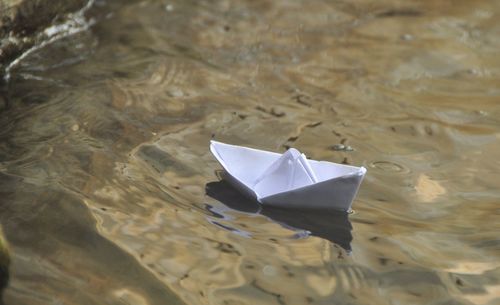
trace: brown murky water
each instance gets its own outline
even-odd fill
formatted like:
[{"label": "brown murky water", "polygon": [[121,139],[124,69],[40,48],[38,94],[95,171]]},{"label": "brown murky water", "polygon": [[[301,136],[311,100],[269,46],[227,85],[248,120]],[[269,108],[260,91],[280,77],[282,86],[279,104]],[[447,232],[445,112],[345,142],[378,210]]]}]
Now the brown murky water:
[{"label": "brown murky water", "polygon": [[[0,114],[0,218],[15,253],[10,287],[5,294],[8,304],[500,304],[500,55],[500,1],[240,1],[96,1],[87,14],[91,27],[32,51],[10,70],[10,80],[3,94],[9,106]],[[313,158],[366,166],[369,170],[349,218],[335,214],[318,215],[260,208],[217,181],[218,164],[207,150],[210,138],[281,152],[293,145]],[[334,144],[350,145],[355,151],[332,150]]]}]

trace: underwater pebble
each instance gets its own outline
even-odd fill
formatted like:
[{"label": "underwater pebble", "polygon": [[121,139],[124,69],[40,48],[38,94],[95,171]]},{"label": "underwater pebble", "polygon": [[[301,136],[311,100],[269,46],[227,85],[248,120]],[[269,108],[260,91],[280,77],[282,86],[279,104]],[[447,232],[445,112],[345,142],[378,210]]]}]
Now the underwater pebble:
[{"label": "underwater pebble", "polygon": [[404,34],[400,36],[401,40],[408,41],[410,41],[414,39],[413,35],[409,34]]}]

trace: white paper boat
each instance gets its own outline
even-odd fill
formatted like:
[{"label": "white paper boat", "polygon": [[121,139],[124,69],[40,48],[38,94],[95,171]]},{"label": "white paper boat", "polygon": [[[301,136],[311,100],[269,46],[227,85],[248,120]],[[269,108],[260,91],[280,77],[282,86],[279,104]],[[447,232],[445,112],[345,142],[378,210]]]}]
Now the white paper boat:
[{"label": "white paper boat", "polygon": [[325,209],[332,209],[346,211],[350,211],[352,202],[366,172],[365,167],[357,167],[323,161],[308,160],[305,155],[292,148],[282,154],[212,141],[209,149],[227,173],[225,179],[241,191],[261,203],[267,205],[286,207]]}]

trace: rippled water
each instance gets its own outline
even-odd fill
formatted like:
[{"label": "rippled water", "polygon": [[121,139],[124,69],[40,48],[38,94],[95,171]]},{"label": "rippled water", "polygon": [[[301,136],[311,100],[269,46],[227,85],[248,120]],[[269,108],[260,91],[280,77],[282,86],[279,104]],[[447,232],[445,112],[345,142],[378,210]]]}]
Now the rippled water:
[{"label": "rippled water", "polygon": [[[10,70],[10,80],[1,98],[6,105],[0,115],[0,220],[15,251],[10,288],[6,292],[6,304],[456,304],[498,304],[500,300],[500,163],[498,159],[500,151],[500,3],[496,1],[240,1],[108,1],[96,1],[86,16],[92,26],[28,54]],[[366,166],[369,170],[350,216],[260,209],[218,180],[219,166],[207,150],[210,138],[276,151],[293,145],[313,158]],[[336,144],[350,145],[355,151],[338,151]]]}]

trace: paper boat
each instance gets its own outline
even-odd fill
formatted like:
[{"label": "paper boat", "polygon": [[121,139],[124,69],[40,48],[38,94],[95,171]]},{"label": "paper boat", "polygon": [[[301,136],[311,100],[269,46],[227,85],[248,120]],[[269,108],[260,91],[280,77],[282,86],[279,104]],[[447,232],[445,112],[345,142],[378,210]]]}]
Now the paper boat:
[{"label": "paper boat", "polygon": [[297,150],[292,148],[282,154],[212,141],[209,149],[227,173],[225,179],[235,187],[245,194],[255,199],[262,204],[267,205],[283,207],[330,209],[345,211],[350,211],[353,200],[358,190],[366,171],[365,167],[357,167],[323,161],[309,160]]}]

